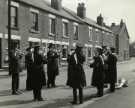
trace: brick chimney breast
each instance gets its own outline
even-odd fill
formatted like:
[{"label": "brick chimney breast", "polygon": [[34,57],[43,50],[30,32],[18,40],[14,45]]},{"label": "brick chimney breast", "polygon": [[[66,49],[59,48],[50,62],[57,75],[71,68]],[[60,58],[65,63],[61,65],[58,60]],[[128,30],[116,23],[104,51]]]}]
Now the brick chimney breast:
[{"label": "brick chimney breast", "polygon": [[77,16],[79,16],[79,17],[84,19],[86,16],[86,11],[85,4],[83,3],[79,3],[77,9]]},{"label": "brick chimney breast", "polygon": [[116,24],[114,23],[112,23],[111,26],[112,27],[116,26]]},{"label": "brick chimney breast", "polygon": [[62,8],[62,0],[51,0],[51,7],[57,10],[61,10]]},{"label": "brick chimney breast", "polygon": [[103,26],[104,21],[102,20],[104,20],[101,14],[97,17],[97,24],[101,26]]}]

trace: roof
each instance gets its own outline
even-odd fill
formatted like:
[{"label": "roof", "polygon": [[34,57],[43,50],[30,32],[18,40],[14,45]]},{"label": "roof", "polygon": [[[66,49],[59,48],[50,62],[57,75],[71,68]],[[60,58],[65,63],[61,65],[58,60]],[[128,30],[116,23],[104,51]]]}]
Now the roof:
[{"label": "roof", "polygon": [[101,26],[100,26],[96,23],[97,22],[89,18],[87,18],[83,19],[77,16],[77,14],[73,11],[69,9],[63,7],[61,10],[57,10],[52,8],[51,5],[44,0],[20,0],[20,2],[22,2],[28,5],[32,5],[30,6],[41,9],[48,12],[62,17],[65,18],[72,20],[79,23],[87,23],[87,24],[103,30],[107,31],[112,33],[113,32],[109,29],[105,27]]},{"label": "roof", "polygon": [[63,9],[59,11],[57,10],[52,8],[50,4],[43,0],[20,0],[20,2],[22,2],[26,4],[31,5],[31,6],[36,8],[41,9],[50,13],[63,17],[77,22],[81,22],[75,18],[64,10],[64,8],[61,8]]},{"label": "roof", "polygon": [[124,22],[122,28],[120,25],[112,26],[111,29],[115,34],[120,35],[121,32],[126,29],[126,31],[128,35],[127,34],[128,38],[130,38],[128,33],[127,28],[125,23]]},{"label": "roof", "polygon": [[87,18],[87,17],[83,19],[77,16],[77,14],[73,11],[69,9],[65,8],[64,8],[67,12],[79,20],[83,22],[88,24],[89,25],[100,29],[103,30],[107,31],[112,33],[113,32],[109,29],[105,27],[101,26],[96,23],[97,22],[89,18]]},{"label": "roof", "polygon": [[120,25],[116,25],[116,26],[111,27],[111,29],[114,33],[119,34],[121,30]]}]

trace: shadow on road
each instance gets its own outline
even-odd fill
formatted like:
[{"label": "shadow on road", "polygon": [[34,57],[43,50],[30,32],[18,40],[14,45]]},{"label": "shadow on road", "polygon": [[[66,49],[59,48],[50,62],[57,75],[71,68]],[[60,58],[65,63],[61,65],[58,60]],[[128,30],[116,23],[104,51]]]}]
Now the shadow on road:
[{"label": "shadow on road", "polygon": [[22,100],[9,100],[11,101],[7,100],[9,101],[0,102],[0,106],[2,107],[3,106],[7,106],[5,107],[12,105],[18,105],[32,103],[34,101],[32,100],[26,100],[28,101]]},{"label": "shadow on road", "polygon": [[[7,90],[1,90],[0,93],[0,97],[5,96],[13,96],[12,93],[11,89]],[[25,90],[26,89],[22,89],[18,91],[21,91],[19,92],[25,93],[26,92],[30,92]]]}]

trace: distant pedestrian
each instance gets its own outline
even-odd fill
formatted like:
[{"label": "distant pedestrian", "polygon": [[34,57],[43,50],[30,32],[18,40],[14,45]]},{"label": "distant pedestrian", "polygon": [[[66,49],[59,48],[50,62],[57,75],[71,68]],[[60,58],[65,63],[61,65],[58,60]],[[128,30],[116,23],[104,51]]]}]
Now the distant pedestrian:
[{"label": "distant pedestrian", "polygon": [[58,62],[59,56],[56,50],[55,51],[55,46],[52,44],[49,45],[49,50],[47,54],[47,75],[48,77],[47,86],[49,89],[51,85],[51,87],[56,87],[56,82],[55,84],[56,77],[59,73],[59,62],[58,64],[59,60]]},{"label": "distant pedestrian", "polygon": [[31,83],[32,76],[33,72],[32,74],[33,70],[33,66],[34,60],[33,62],[32,56],[33,50],[32,52],[33,48],[30,47],[26,49],[27,53],[25,56],[25,64],[27,71],[27,75],[26,86],[26,90],[32,90],[31,84],[32,82]]},{"label": "distant pedestrian", "polygon": [[108,71],[109,73],[107,77],[108,77],[109,81],[108,82],[110,85],[110,92],[115,92],[115,85],[117,81],[117,58],[115,52],[115,48],[111,48],[109,51],[108,60]]},{"label": "distant pedestrian", "polygon": [[11,59],[10,57],[11,61],[11,66],[10,70],[11,68],[12,80],[12,93],[13,95],[17,95],[21,93],[18,89],[19,89],[19,74],[21,69],[20,68],[20,61],[22,57],[22,56],[18,51],[17,49],[12,49],[11,54]]},{"label": "distant pedestrian", "polygon": [[89,64],[91,65],[89,66],[93,68],[92,81],[92,86],[96,87],[97,89],[97,96],[99,97],[103,96],[104,81],[104,62],[102,56],[102,49],[100,48],[96,48],[95,53],[95,55],[93,59],[93,63]]},{"label": "distant pedestrian", "polygon": [[46,84],[45,74],[43,65],[47,62],[46,61],[42,55],[40,53],[40,45],[39,47],[38,45],[34,47],[34,53],[32,54],[32,58],[34,62],[33,65],[32,73],[31,86],[33,90],[34,100],[35,101],[43,101],[42,94],[41,92],[42,86]]},{"label": "distant pedestrian", "polygon": [[68,61],[69,65],[69,74],[68,72],[69,76],[67,77],[69,77],[68,81],[68,85],[73,88],[73,100],[72,104],[77,104],[77,90],[79,90],[79,101],[81,105],[83,102],[83,87],[86,86],[86,80],[85,73],[83,68],[83,64],[85,61],[85,57],[83,53],[83,45],[81,43],[77,43],[76,46],[75,52],[71,55]]}]

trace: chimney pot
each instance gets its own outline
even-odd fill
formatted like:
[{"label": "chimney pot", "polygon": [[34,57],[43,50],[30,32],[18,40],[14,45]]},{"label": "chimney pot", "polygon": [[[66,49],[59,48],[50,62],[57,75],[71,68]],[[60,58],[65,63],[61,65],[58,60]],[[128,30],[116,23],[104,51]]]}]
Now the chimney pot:
[{"label": "chimney pot", "polygon": [[85,4],[83,3],[79,3],[77,9],[77,16],[79,16],[81,18],[85,18],[86,16],[86,11]]},{"label": "chimney pot", "polygon": [[97,24],[101,26],[103,26],[104,22],[103,20],[104,20],[101,14],[97,17]]},{"label": "chimney pot", "polygon": [[51,0],[51,7],[57,10],[61,10],[62,8],[62,0]]},{"label": "chimney pot", "polygon": [[112,23],[111,27],[113,27],[117,24],[114,23]]}]

